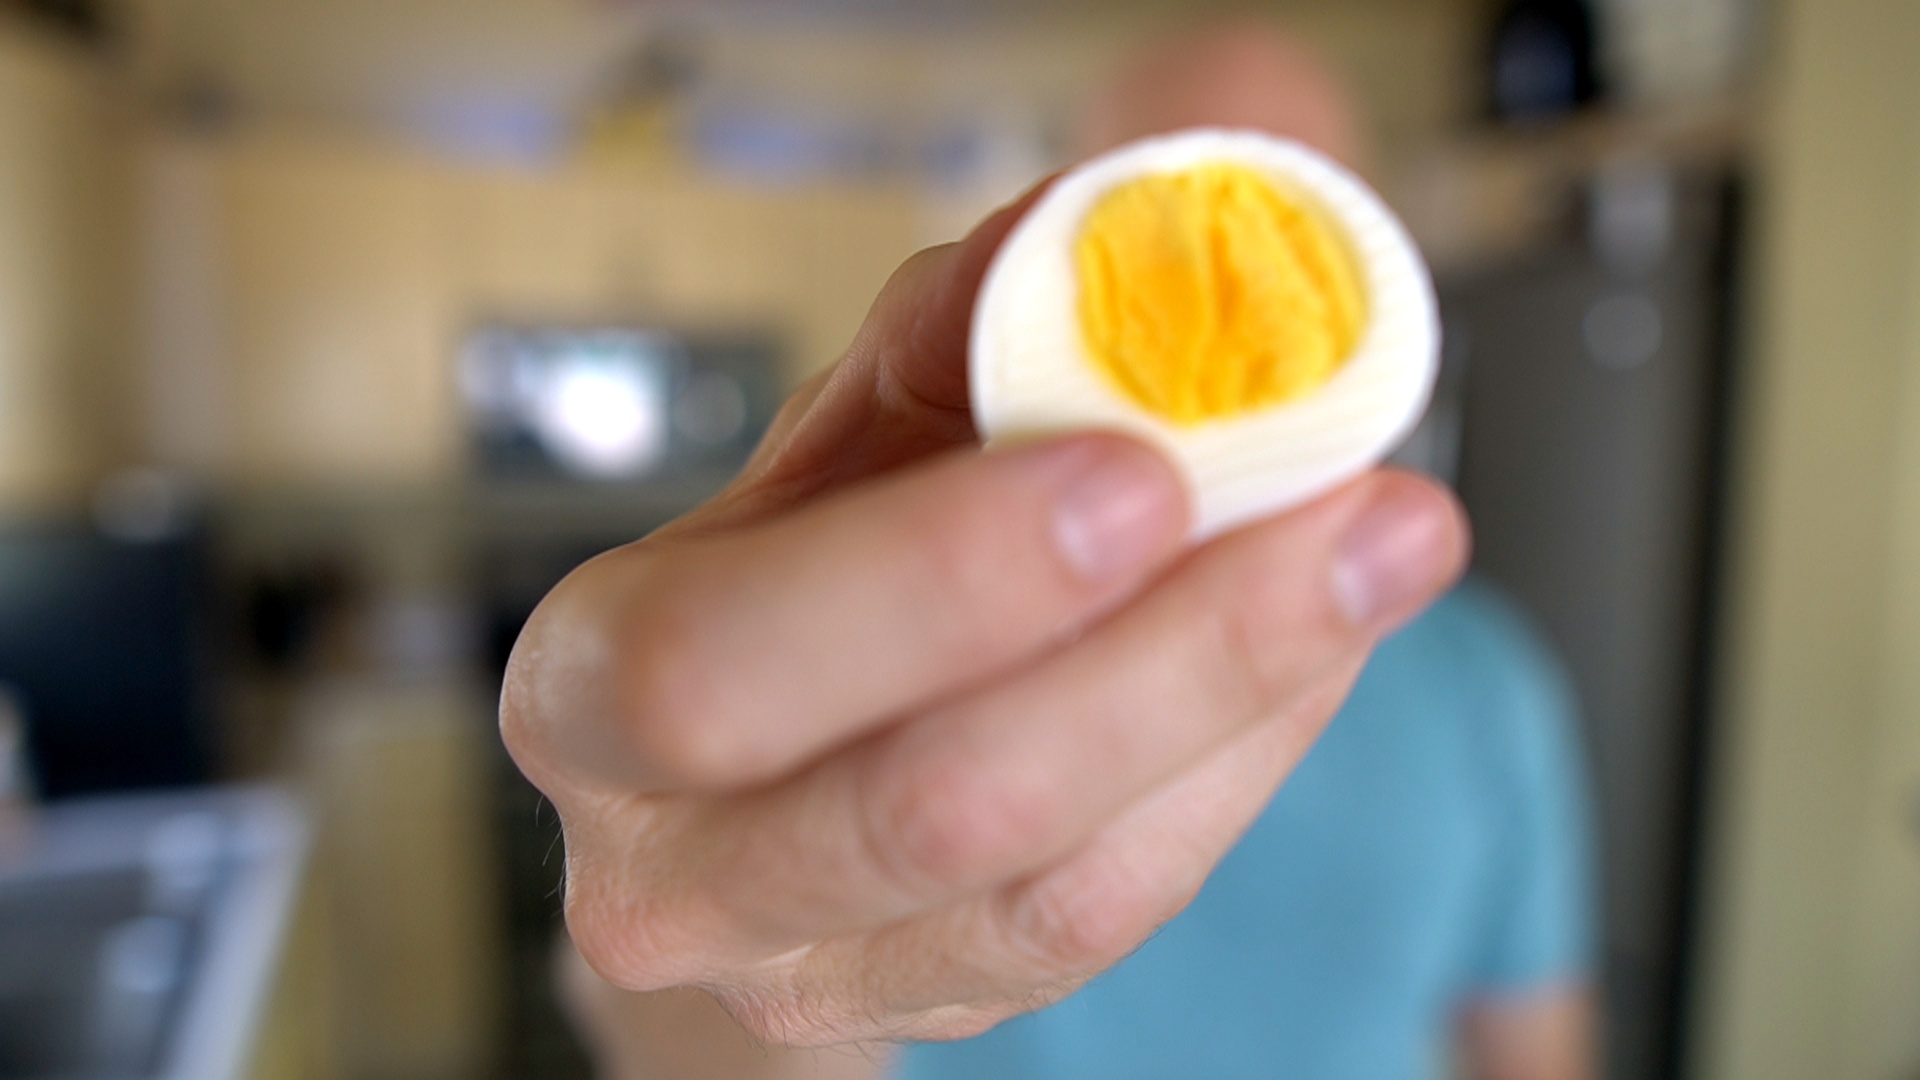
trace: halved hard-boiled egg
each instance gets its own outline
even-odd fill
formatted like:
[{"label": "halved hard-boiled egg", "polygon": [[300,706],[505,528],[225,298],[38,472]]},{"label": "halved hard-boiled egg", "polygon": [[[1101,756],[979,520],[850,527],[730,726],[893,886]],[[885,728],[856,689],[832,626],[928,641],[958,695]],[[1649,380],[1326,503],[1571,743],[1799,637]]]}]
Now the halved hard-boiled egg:
[{"label": "halved hard-boiled egg", "polygon": [[1177,465],[1193,493],[1199,538],[1299,504],[1380,462],[1413,428],[1427,404],[1438,365],[1439,327],[1431,277],[1405,229],[1362,180],[1299,143],[1254,132],[1197,129],[1135,142],[1089,161],[1057,180],[1006,239],[984,278],[971,331],[970,380],[975,423],[990,443],[1100,427],[1131,433],[1156,445]]}]

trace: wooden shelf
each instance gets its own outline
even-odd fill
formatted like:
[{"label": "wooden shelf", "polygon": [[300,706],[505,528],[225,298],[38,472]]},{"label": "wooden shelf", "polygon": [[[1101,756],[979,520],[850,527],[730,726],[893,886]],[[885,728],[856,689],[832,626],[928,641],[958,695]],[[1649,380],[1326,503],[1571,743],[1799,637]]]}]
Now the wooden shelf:
[{"label": "wooden shelf", "polygon": [[1537,130],[1483,129],[1410,151],[1389,169],[1384,187],[1438,273],[1463,272],[1526,252],[1563,224],[1569,203],[1593,176],[1611,167],[1652,162],[1683,172],[1721,170],[1738,165],[1751,142],[1751,112],[1744,102],[1728,99],[1677,109],[1640,113],[1596,113]]}]

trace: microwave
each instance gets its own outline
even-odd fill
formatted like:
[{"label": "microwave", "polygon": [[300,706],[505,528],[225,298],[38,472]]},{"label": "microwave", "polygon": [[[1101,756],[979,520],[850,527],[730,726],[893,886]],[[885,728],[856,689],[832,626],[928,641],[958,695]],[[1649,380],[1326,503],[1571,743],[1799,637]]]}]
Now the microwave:
[{"label": "microwave", "polygon": [[779,348],[771,334],[686,332],[651,326],[495,326],[476,329],[462,347],[458,375],[472,466],[482,481],[637,482],[732,474],[746,461],[779,405],[782,388]]}]

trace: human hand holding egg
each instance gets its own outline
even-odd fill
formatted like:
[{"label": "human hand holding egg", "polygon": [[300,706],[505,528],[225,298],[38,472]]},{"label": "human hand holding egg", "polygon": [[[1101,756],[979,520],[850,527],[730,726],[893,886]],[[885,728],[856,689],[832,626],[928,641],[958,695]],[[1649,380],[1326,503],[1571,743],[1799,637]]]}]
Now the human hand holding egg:
[{"label": "human hand holding egg", "polygon": [[516,762],[556,806],[566,832],[568,926],[578,950],[604,979],[629,990],[702,987],[761,1040],[790,1045],[960,1037],[1058,999],[1122,957],[1185,905],[1335,712],[1376,639],[1439,594],[1464,564],[1466,527],[1449,495],[1411,474],[1365,471],[1417,417],[1433,373],[1432,301],[1416,257],[1370,194],[1307,150],[1262,136],[1199,133],[1188,143],[1141,144],[1097,160],[991,218],[964,242],[920,253],[889,282],[844,361],[790,403],[741,479],[711,503],[649,538],[586,563],[548,596],[516,645],[502,700],[502,729]]}]

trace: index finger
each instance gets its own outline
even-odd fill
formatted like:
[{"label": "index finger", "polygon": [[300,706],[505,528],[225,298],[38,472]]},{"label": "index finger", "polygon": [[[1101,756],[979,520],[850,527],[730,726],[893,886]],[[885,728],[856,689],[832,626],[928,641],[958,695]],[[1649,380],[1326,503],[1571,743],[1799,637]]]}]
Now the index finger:
[{"label": "index finger", "polygon": [[1022,660],[1123,598],[1182,545],[1187,527],[1184,488],[1169,464],[1142,444],[1113,435],[1084,435],[1003,452],[960,452],[743,529],[633,546],[598,558],[568,577],[536,611],[515,648],[502,701],[502,727],[511,751],[533,779],[593,776],[622,790],[733,788],[768,780],[870,727],[939,699]]}]

